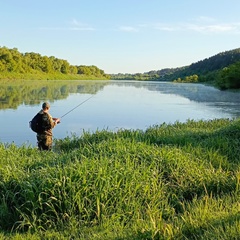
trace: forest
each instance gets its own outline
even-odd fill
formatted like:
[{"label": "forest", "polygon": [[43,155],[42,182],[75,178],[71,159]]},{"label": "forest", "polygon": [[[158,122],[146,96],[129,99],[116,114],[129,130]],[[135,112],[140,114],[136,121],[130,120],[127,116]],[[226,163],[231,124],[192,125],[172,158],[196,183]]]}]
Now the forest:
[{"label": "forest", "polygon": [[141,73],[131,74],[126,73],[110,74],[112,75],[107,74],[102,70],[95,66],[76,65],[72,65],[66,60],[57,58],[53,56],[47,57],[35,52],[25,53],[20,53],[17,48],[10,49],[6,47],[0,47],[0,81],[1,79],[48,80],[54,80],[59,79],[64,80],[73,79],[71,80],[92,79],[133,80],[156,81],[170,81],[186,83],[191,82],[196,83],[198,82],[211,84],[222,90],[229,89],[240,89],[240,48],[220,53],[187,66],[175,68],[168,68]]},{"label": "forest", "polygon": [[28,53],[20,53],[17,48],[10,49],[6,47],[0,47],[0,79],[110,79],[109,75],[105,74],[104,71],[95,66],[91,66],[79,65],[80,66],[71,65],[68,61],[63,59],[59,59],[53,56],[48,57],[46,56],[42,56],[41,54],[32,52]]},{"label": "forest", "polygon": [[110,78],[121,80],[125,79],[140,80],[165,81],[186,82],[193,82],[210,83],[223,90],[226,89],[240,89],[240,48],[232,50],[223,52],[192,64],[191,65],[177,68],[168,68],[160,70],[155,71],[151,71],[143,73],[129,74],[112,74]]}]

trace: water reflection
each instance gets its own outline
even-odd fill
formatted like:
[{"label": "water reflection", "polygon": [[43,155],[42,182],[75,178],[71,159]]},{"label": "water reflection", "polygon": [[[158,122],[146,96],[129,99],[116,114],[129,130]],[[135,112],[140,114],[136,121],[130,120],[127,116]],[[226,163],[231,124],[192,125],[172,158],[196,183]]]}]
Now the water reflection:
[{"label": "water reflection", "polygon": [[188,119],[194,119],[198,120],[203,119],[226,118],[240,117],[240,92],[220,91],[212,87],[202,85],[154,82],[114,81],[37,81],[33,83],[25,82],[10,85],[6,83],[1,86],[0,95],[0,124],[1,128],[0,137],[0,141],[9,143],[13,142],[19,145],[24,144],[29,144],[36,145],[36,139],[35,135],[28,127],[28,122],[39,109],[43,101],[49,101],[51,104],[51,114],[56,117],[60,117],[79,104],[92,96],[92,98],[63,118],[61,124],[53,130],[55,138],[63,138],[74,133],[78,135],[85,131],[94,131],[103,129],[107,129],[115,131],[121,128],[132,129],[145,129],[150,125],[180,121],[182,122]]},{"label": "water reflection", "polygon": [[181,96],[195,102],[203,103],[206,105],[222,109],[220,110],[229,113],[233,117],[240,117],[240,91],[221,91],[213,87],[199,84],[193,84],[189,83],[187,84],[177,83],[163,82],[159,83],[153,82],[121,82],[123,83],[116,82],[115,84],[119,86],[128,86],[130,84],[138,88],[144,88],[150,91],[158,92],[166,94],[172,94],[177,96]]},{"label": "water reflection", "polygon": [[43,101],[47,100],[51,102],[61,99],[66,99],[70,94],[75,93],[80,93],[84,94],[86,93],[91,94],[95,94],[102,89],[108,83],[105,81],[99,81],[97,85],[94,81],[48,81],[41,80],[37,81],[22,81],[20,82],[16,81],[8,82],[10,81],[1,82],[0,95],[0,109],[15,109],[22,104],[27,105],[39,105]]}]

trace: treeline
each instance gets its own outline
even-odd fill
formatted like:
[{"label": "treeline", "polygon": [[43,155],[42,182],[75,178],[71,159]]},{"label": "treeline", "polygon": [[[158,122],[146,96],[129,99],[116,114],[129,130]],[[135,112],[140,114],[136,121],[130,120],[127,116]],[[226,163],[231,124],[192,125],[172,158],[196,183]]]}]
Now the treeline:
[{"label": "treeline", "polygon": [[189,82],[189,80],[194,79],[190,76],[197,76],[197,82],[208,82],[213,84],[221,89],[236,88],[240,88],[240,72],[239,68],[240,62],[240,48],[232,50],[223,52],[213,56],[197,62],[190,65],[179,68],[169,68],[156,71],[152,71],[143,73],[133,74],[119,74],[111,75],[111,79],[124,79],[145,80],[166,81]]},{"label": "treeline", "polygon": [[197,83],[198,81],[198,77],[195,73],[194,75],[185,77],[184,79],[179,78],[175,80],[174,81],[174,82],[181,83]]},{"label": "treeline", "polygon": [[25,74],[42,74],[46,76],[48,75],[53,76],[53,74],[57,74],[57,76],[62,75],[71,75],[92,76],[99,78],[108,79],[111,77],[103,72],[104,71],[95,66],[75,65],[70,65],[67,60],[59,59],[53,56],[47,57],[48,56],[43,56],[38,53],[31,52],[29,53],[20,53],[17,48],[9,49],[6,47],[0,47],[0,78],[4,78],[10,74],[14,74],[14,76],[19,76],[15,74],[19,74],[20,77]]},{"label": "treeline", "polygon": [[125,73],[111,74],[111,79],[116,80],[150,80],[154,81],[154,80],[158,81],[161,80],[161,77],[164,76],[170,75],[175,73],[176,71],[184,69],[184,67],[182,68],[169,68],[158,70],[153,70],[148,72],[142,73],[137,73],[133,74]]}]

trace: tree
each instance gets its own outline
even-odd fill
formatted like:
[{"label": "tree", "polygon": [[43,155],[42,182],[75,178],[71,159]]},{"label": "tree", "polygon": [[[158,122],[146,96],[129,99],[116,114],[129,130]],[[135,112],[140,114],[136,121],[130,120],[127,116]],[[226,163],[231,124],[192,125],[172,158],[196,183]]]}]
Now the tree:
[{"label": "tree", "polygon": [[47,56],[43,56],[45,57],[41,57],[39,60],[39,65],[42,71],[48,73],[52,71],[52,63]]},{"label": "tree", "polygon": [[[109,76],[105,74],[103,70],[100,69],[93,65],[91,66],[85,66],[83,65],[79,66],[75,66],[71,65],[65,60],[56,58],[53,56],[49,57],[45,56],[42,56],[38,53],[31,52],[23,54],[20,53],[17,48],[9,49],[5,47],[0,47],[0,71],[3,72],[26,73],[55,73],[70,74],[74,75],[79,74],[83,74],[89,76],[94,76],[100,78],[100,77],[109,78]],[[46,74],[43,75],[46,77]]]},{"label": "tree", "polygon": [[73,74],[77,74],[78,72],[78,70],[76,66],[70,66],[69,69],[70,73]]},{"label": "tree", "polygon": [[70,73],[69,72],[70,65],[69,64],[66,60],[62,60],[62,64],[61,69],[60,68],[61,73],[66,74]]},{"label": "tree", "polygon": [[217,81],[217,85],[222,89],[235,88],[240,88],[240,62],[236,62],[238,63],[233,64],[228,67],[223,68],[219,75],[219,77]]}]

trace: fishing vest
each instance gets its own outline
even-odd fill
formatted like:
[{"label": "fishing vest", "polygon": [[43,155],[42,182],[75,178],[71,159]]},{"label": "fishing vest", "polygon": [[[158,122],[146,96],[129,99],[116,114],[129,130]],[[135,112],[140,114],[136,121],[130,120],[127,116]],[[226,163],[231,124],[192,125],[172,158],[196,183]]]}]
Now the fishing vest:
[{"label": "fishing vest", "polygon": [[41,112],[37,113],[29,123],[29,125],[32,130],[33,131],[37,133],[42,133],[46,131],[51,129],[51,123],[48,114],[40,111]]}]

